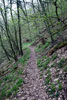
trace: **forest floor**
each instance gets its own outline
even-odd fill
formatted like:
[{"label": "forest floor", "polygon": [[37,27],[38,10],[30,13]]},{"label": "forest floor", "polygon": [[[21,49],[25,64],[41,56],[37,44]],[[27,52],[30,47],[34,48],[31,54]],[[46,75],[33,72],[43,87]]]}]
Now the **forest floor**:
[{"label": "forest floor", "polygon": [[48,42],[44,45],[40,44],[39,44],[35,50],[37,55],[37,65],[40,70],[40,75],[43,79],[44,80],[45,90],[47,94],[49,99],[46,100],[67,100],[67,46],[61,48],[54,52],[55,53],[50,56],[47,55],[50,49],[49,50],[49,46],[50,46]]},{"label": "forest floor", "polygon": [[[44,48],[38,47],[39,48],[35,48],[34,46],[31,46],[29,47],[30,51],[30,56],[28,61],[24,68],[24,70],[21,69],[22,72],[23,70],[23,74],[21,74],[21,76],[24,81],[20,88],[19,89],[16,95],[14,96],[12,96],[9,98],[5,100],[67,100],[67,99],[62,99],[61,95],[66,93],[67,95],[66,90],[64,93],[63,88],[62,86],[66,86],[64,87],[67,91],[66,87],[67,83],[66,85],[64,84],[65,85],[60,84],[63,83],[64,80],[66,84],[66,79],[67,78],[63,79],[65,76],[67,71],[67,67],[64,67],[67,65],[66,60],[67,62],[67,51],[66,47],[62,47],[64,48],[58,50],[57,53],[57,54],[58,55],[55,54],[50,57],[47,57],[47,55],[45,55],[47,50],[47,46],[48,46],[47,44],[45,49],[45,45]],[[56,55],[60,56],[59,55],[61,56],[58,58],[61,58],[59,61],[57,57],[58,56]],[[61,51],[65,51],[63,52],[61,54]],[[66,62],[63,64],[61,63]],[[57,59],[58,61],[57,63]],[[49,90],[49,94],[48,92]],[[66,59],[63,59],[64,58]]]},{"label": "forest floor", "polygon": [[39,71],[37,65],[37,60],[35,52],[34,47],[30,47],[31,53],[30,58],[27,65],[24,70],[24,83],[22,87],[17,94],[17,98],[16,96],[15,99],[16,100],[16,98],[19,100],[47,100],[47,93],[46,95],[44,84],[43,79],[40,79],[40,76]]}]

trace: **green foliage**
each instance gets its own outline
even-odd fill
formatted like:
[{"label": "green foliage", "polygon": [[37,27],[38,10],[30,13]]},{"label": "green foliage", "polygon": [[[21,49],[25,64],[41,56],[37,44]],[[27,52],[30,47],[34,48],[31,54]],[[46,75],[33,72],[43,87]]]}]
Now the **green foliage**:
[{"label": "green foliage", "polygon": [[52,83],[50,88],[50,92],[51,94],[55,93],[56,89],[55,85],[56,84]]},{"label": "green foliage", "polygon": [[52,83],[48,86],[47,91],[51,98],[52,96],[53,98],[58,94],[55,94],[56,90],[55,84],[53,83]]},{"label": "green foliage", "polygon": [[43,59],[47,59],[48,57],[47,56],[43,56]]},{"label": "green foliage", "polygon": [[21,86],[24,81],[23,79],[19,78],[16,83],[16,84],[18,87]]},{"label": "green foliage", "polygon": [[12,88],[12,90],[15,94],[17,92],[18,88],[18,87],[15,83]]},{"label": "green foliage", "polygon": [[50,63],[50,58],[47,58],[44,62],[42,58],[42,60],[40,59],[38,59],[37,64],[39,68],[47,69],[48,67],[49,61]]},{"label": "green foliage", "polygon": [[55,53],[52,57],[52,61],[54,61],[57,57],[57,55]]},{"label": "green foliage", "polygon": [[18,72],[18,76],[19,75],[23,74],[23,72],[20,68],[17,72]]},{"label": "green foliage", "polygon": [[51,87],[51,91],[52,93],[56,91],[55,83],[54,85],[52,82]]},{"label": "green foliage", "polygon": [[49,75],[51,74],[50,69],[47,69],[46,73],[44,74]]},{"label": "green foliage", "polygon": [[50,66],[52,67],[56,67],[56,63],[54,63]]},{"label": "green foliage", "polygon": [[[1,96],[0,94],[1,98],[5,97],[4,98],[7,96],[8,97],[12,95],[13,93],[13,95],[16,94],[19,88],[23,83],[23,78],[22,80],[21,75],[19,75],[17,71],[15,73],[14,71],[10,73],[6,76],[5,75],[3,79],[2,80],[3,85],[4,83],[4,87],[2,89],[0,86],[1,90]],[[18,70],[19,70],[19,69],[18,68]],[[21,68],[21,70],[22,70],[22,69]],[[2,86],[2,85],[1,84],[1,86]]]},{"label": "green foliage", "polygon": [[[12,87],[6,91],[6,96],[9,97],[11,96],[9,95],[16,94],[19,88],[23,83],[23,79],[19,78],[16,83],[14,83]],[[15,79],[15,81],[16,81],[16,80]]]},{"label": "green foliage", "polygon": [[50,42],[46,42],[44,46],[43,45],[43,49],[47,48],[50,44]]},{"label": "green foliage", "polygon": [[42,67],[42,63],[43,63],[41,59],[38,59],[37,62],[38,67]]},{"label": "green foliage", "polygon": [[[0,88],[1,92],[0,95],[0,99],[3,100],[3,98],[8,97],[12,96],[10,95],[15,95],[18,91],[19,87],[21,87],[22,86],[24,81],[22,77],[24,65],[26,64],[30,56],[30,49],[25,49],[24,52],[24,56],[19,59],[20,60],[11,66],[13,67],[9,67],[8,71],[10,71],[10,73],[8,73],[4,76],[1,78],[0,83]],[[22,63],[20,64],[23,64],[18,68],[18,64]],[[16,67],[17,69],[15,69]]]},{"label": "green foliage", "polygon": [[36,47],[35,50],[35,52],[40,52],[40,48],[38,47]]},{"label": "green foliage", "polygon": [[47,77],[45,79],[45,84],[48,85],[51,81],[51,73],[49,69],[48,69],[46,73]]},{"label": "green foliage", "polygon": [[46,67],[49,63],[51,59],[49,58],[47,58],[43,64],[44,68],[46,68]]},{"label": "green foliage", "polygon": [[62,58],[58,64],[58,67],[61,68],[65,67],[67,63],[65,59],[66,58]]},{"label": "green foliage", "polygon": [[46,85],[50,83],[51,78],[47,76],[45,80],[45,83]]},{"label": "green foliage", "polygon": [[53,47],[56,49],[60,48],[66,45],[67,45],[67,41],[63,41],[65,42],[60,42],[56,45]]},{"label": "green foliage", "polygon": [[25,53],[24,54],[19,60],[19,62],[23,65],[25,65],[26,64],[28,59],[29,59],[30,55],[30,49],[28,47],[26,50],[25,48]]},{"label": "green foliage", "polygon": [[2,80],[0,80],[0,87],[2,83]]},{"label": "green foliage", "polygon": [[10,74],[4,77],[4,80],[7,81],[7,80],[11,81],[13,78],[13,73]]},{"label": "green foliage", "polygon": [[64,71],[67,71],[67,66],[65,66],[64,69]]},{"label": "green foliage", "polygon": [[33,42],[25,42],[27,43],[23,43],[23,50],[27,48],[32,45]]},{"label": "green foliage", "polygon": [[59,91],[56,91],[55,96],[55,97],[59,97],[59,93],[60,95]]},{"label": "green foliage", "polygon": [[43,52],[50,44],[51,43],[47,41],[44,45],[40,44],[36,47],[35,51],[38,52]]},{"label": "green foliage", "polygon": [[2,89],[1,92],[1,97],[5,97],[6,96],[6,92],[5,89]]},{"label": "green foliage", "polygon": [[12,89],[8,89],[6,94],[8,98],[9,97],[10,97],[12,93]]},{"label": "green foliage", "polygon": [[[45,12],[47,16],[44,15],[44,13],[42,13],[37,10],[36,10],[35,14],[32,10],[32,8],[28,9],[27,12],[28,13],[26,17],[24,19],[24,16],[26,12],[24,12],[24,7],[22,13],[20,9],[20,17],[21,15],[20,22],[21,22],[20,24],[22,28],[21,29],[22,36],[23,40],[27,38],[28,39],[36,41],[36,39],[40,39],[39,38],[38,36],[43,37],[47,37],[47,38],[47,42],[43,45],[42,44],[38,45],[37,49],[36,47],[36,52],[41,53],[43,52],[42,60],[41,58],[38,59],[37,64],[40,69],[40,70],[44,70],[45,68],[47,76],[45,80],[45,83],[49,85],[49,84],[51,85],[49,88],[49,92],[52,93],[56,92],[55,84],[53,83],[51,84],[50,83],[51,81],[51,73],[49,69],[48,71],[49,67],[48,65],[52,59],[53,62],[57,57],[57,56],[58,55],[54,54],[51,59],[46,56],[44,56],[45,53],[48,48],[49,50],[50,42],[51,41],[48,41],[49,40],[52,40],[49,38],[51,38],[50,36],[51,34],[55,41],[59,35],[62,35],[62,33],[64,26],[63,24],[64,24],[66,24],[66,21],[62,24],[62,23],[57,20],[56,9],[56,8],[53,2],[51,3],[49,3],[48,6],[44,6],[47,8],[45,8]],[[3,76],[2,80],[0,80],[0,87],[2,87],[1,90],[1,94],[0,98],[7,96],[9,97],[11,94],[15,94],[20,86],[23,84],[23,80],[21,76],[23,73],[23,69],[25,64],[27,64],[27,62],[30,56],[30,51],[31,50],[27,49],[32,43],[28,42],[29,43],[24,43],[22,44],[24,52],[24,55],[20,58],[18,62],[13,65],[11,69],[10,67],[8,70],[10,73],[6,74],[8,75]],[[58,8],[57,9],[59,18],[61,18],[62,15],[62,19],[64,20],[66,19],[64,19],[67,14],[66,12],[67,4],[67,0],[62,0],[62,3],[61,0],[57,0],[57,4]],[[1,22],[1,28],[2,32],[1,33],[3,32],[2,36],[4,45],[5,45],[6,49],[7,50],[8,50],[11,55],[12,53],[10,47],[8,44],[9,44],[8,40],[7,35],[3,35],[5,34],[4,33],[6,34],[5,28],[5,26],[3,20]],[[67,66],[66,59],[62,59],[58,64],[54,63],[50,66],[52,67],[56,67],[63,68],[65,72],[66,70],[67,72]],[[12,35],[11,40],[15,39],[14,28],[13,28],[14,26],[12,21],[9,17],[7,20],[8,20],[9,32],[11,32],[11,37]],[[18,26],[17,24],[18,20],[16,16],[15,11],[13,14],[15,26],[16,27],[16,31],[18,31]],[[64,46],[65,45],[67,45],[67,41],[62,42],[64,43],[60,43],[55,46],[54,45],[55,49],[57,49]],[[3,60],[7,58],[4,56],[3,56],[4,54],[1,49],[0,47],[0,58]],[[44,22],[46,22],[48,27],[47,26],[47,31],[45,31],[43,35],[41,33],[43,28],[44,29],[45,27]],[[58,83],[58,90],[60,90],[62,89],[62,85]],[[22,65],[22,67],[18,69],[18,64],[21,63]],[[14,44],[13,41],[11,41],[13,48],[15,48],[13,44]],[[3,8],[0,8],[0,11],[3,10],[4,6]],[[35,5],[34,8],[35,9],[38,5]],[[52,0],[44,0],[47,1],[54,1]],[[58,92],[57,91],[56,96],[58,96]],[[4,10],[3,12],[3,17],[4,15]],[[49,33],[49,35],[46,34]],[[1,59],[0,62],[2,62]],[[7,8],[6,11],[7,13]],[[8,17],[8,12],[7,15]],[[29,24],[28,22],[29,20]],[[22,24],[23,22],[23,26]],[[3,28],[5,29],[2,29]]]},{"label": "green foliage", "polygon": [[62,90],[62,84],[60,82],[58,85],[58,90]]}]

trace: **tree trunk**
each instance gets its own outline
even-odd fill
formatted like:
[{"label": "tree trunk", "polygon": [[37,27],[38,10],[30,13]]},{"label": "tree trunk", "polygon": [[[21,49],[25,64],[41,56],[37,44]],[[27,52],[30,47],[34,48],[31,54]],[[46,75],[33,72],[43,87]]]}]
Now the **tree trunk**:
[{"label": "tree trunk", "polygon": [[21,32],[21,27],[20,22],[20,18],[19,5],[19,0],[17,0],[17,9],[18,21],[19,33],[19,44],[20,50],[19,54],[22,55],[23,55],[22,45]]},{"label": "tree trunk", "polygon": [[19,50],[18,41],[17,37],[17,33],[15,25],[13,16],[12,11],[12,0],[10,0],[10,8],[11,18],[12,20],[15,33],[15,37],[16,45],[16,49]]}]

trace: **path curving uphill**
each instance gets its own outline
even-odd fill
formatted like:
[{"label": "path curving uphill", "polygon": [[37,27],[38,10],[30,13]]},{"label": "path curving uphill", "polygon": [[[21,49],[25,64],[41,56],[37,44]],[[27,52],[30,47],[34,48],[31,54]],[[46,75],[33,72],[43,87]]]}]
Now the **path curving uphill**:
[{"label": "path curving uphill", "polygon": [[31,53],[30,58],[28,62],[27,66],[24,71],[24,79],[25,83],[24,83],[22,88],[17,95],[17,99],[20,100],[47,100],[47,95],[44,88],[44,83],[42,79],[40,79],[39,71],[37,67],[37,60],[35,52],[34,47],[30,47]]}]

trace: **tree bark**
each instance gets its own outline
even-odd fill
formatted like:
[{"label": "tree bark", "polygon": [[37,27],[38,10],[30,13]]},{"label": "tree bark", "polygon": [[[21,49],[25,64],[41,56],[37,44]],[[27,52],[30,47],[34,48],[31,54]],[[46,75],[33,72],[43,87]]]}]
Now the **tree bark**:
[{"label": "tree bark", "polygon": [[21,32],[21,27],[20,22],[20,18],[19,5],[19,0],[17,0],[17,11],[18,21],[19,33],[19,44],[20,50],[19,54],[22,55],[23,55],[22,45]]}]

